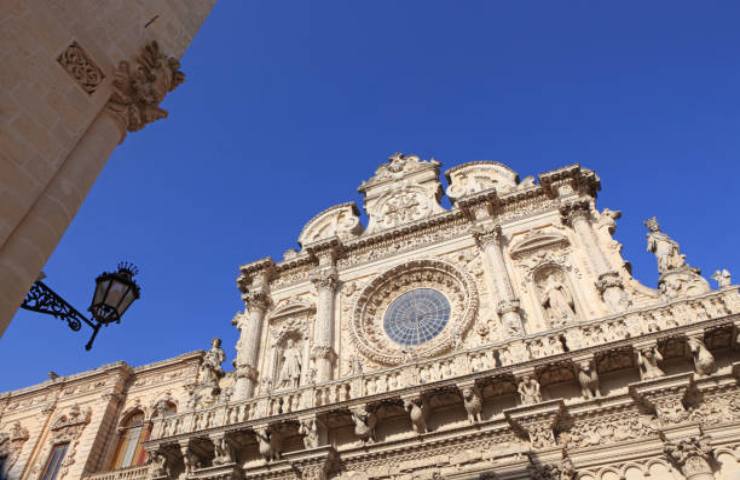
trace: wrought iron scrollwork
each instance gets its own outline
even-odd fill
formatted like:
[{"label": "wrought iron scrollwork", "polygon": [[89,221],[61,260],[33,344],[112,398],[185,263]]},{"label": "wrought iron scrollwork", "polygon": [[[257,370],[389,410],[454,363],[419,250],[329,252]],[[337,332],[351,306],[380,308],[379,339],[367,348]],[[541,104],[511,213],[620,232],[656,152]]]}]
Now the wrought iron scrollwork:
[{"label": "wrought iron scrollwork", "polygon": [[66,322],[72,331],[79,331],[82,327],[83,322],[94,328],[96,327],[93,323],[41,281],[37,280],[32,286],[24,300],[21,307],[28,310],[51,315]]}]

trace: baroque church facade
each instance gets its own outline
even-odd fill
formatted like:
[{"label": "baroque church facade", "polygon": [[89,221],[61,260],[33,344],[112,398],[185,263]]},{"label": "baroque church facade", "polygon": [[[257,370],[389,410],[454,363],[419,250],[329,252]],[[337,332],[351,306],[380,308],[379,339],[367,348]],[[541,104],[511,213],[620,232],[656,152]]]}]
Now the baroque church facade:
[{"label": "baroque church facade", "polygon": [[[222,369],[226,356],[218,338],[209,349],[135,368],[121,362],[0,395],[0,460],[5,478],[28,480],[279,479],[328,480],[521,479],[574,480],[740,479],[740,316],[740,297],[726,270],[716,271],[714,288],[688,263],[677,242],[661,230],[656,219],[647,220],[647,249],[655,254],[660,275],[657,289],[636,282],[613,237],[620,212],[595,207],[601,179],[592,171],[575,164],[523,179],[502,163],[484,161],[461,164],[445,171],[449,186],[443,193],[439,162],[396,153],[360,186],[368,221],[364,226],[355,203],[341,203],[318,214],[303,227],[298,239],[300,250],[288,250],[279,262],[267,257],[241,267],[237,283],[247,307],[231,321],[240,332],[232,371]],[[452,207],[440,203],[445,193]]]}]

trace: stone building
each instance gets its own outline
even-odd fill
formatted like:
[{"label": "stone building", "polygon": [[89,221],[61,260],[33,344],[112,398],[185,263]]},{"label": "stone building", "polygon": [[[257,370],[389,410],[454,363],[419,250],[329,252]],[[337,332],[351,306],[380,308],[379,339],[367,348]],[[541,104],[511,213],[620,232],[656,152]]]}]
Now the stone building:
[{"label": "stone building", "polygon": [[210,11],[215,0],[152,0],[140,1],[96,0],[3,0],[0,4],[0,37],[2,66],[0,70],[0,336],[5,329],[78,210],[111,153],[127,134],[168,115],[158,104],[184,80],[178,61]]},{"label": "stone building", "polygon": [[594,172],[575,164],[520,180],[516,172],[498,162],[469,162],[447,170],[449,209],[443,206],[438,163],[396,153],[360,186],[368,219],[365,227],[355,203],[341,203],[318,214],[305,225],[297,239],[301,249],[287,251],[281,261],[265,258],[243,266],[237,283],[247,307],[232,320],[240,331],[233,371],[224,372],[225,353],[218,338],[209,349],[134,369],[121,362],[2,395],[0,399],[0,457],[9,479],[312,479],[356,480],[469,479],[637,480],[642,479],[740,479],[740,355],[738,351],[740,297],[726,270],[717,271],[713,290],[654,219],[646,221],[648,250],[655,254],[660,275],[657,290],[637,283],[620,254],[620,244],[612,238],[620,212],[595,207],[600,180]]}]

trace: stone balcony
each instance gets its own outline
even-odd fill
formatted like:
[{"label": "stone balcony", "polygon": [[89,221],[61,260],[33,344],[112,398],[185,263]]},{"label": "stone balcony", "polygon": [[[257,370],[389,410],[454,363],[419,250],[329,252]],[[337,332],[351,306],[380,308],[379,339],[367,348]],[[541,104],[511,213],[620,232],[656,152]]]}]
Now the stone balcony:
[{"label": "stone balcony", "polygon": [[[268,431],[304,441],[285,446],[285,457],[307,455],[328,442],[326,430],[355,427],[355,438],[360,445],[345,443],[340,449],[343,463],[367,453],[367,448],[378,448],[374,436],[375,412],[384,408],[398,415],[413,415],[414,402],[427,419],[429,411],[457,409],[468,414],[469,425],[435,425],[428,431],[426,425],[412,422],[415,433],[441,437],[471,429],[480,433],[481,425],[515,443],[521,438],[529,438],[529,449],[546,451],[556,446],[555,427],[564,417],[575,417],[593,408],[651,410],[660,413],[642,384],[653,382],[659,392],[664,382],[674,391],[680,383],[684,395],[691,391],[735,384],[736,369],[732,365],[740,321],[740,297],[736,288],[732,287],[690,298],[658,303],[653,306],[482,347],[388,369],[256,397],[244,402],[220,404],[155,421],[147,450],[165,452],[171,464],[183,465],[186,455],[205,460],[205,464],[218,464],[219,449],[214,447],[222,438],[228,438],[228,456],[233,463],[235,450],[249,448],[266,459],[266,464],[242,462],[251,477],[259,472],[258,478],[293,478],[279,476],[276,469],[283,460],[265,453],[272,446]],[[722,358],[720,371],[708,382],[690,373],[694,368],[687,344],[688,338],[699,338],[710,352]],[[661,352],[666,364],[683,364],[648,381],[636,374],[638,353],[646,348]],[[598,379],[631,372],[618,387],[611,387],[603,398],[591,398],[579,376],[583,363],[592,365],[598,397]],[[525,398],[521,385],[527,378],[535,378],[545,398]],[[319,418],[323,431],[317,438],[316,445],[307,445],[305,426]],[[561,398],[562,385],[583,390],[583,394]],[[486,420],[481,418],[482,408],[493,402],[502,407],[488,412]],[[368,434],[356,418],[374,417]],[[194,476],[199,470],[193,466],[190,478],[217,478],[213,476]],[[94,477],[99,478],[139,478],[135,477]]]},{"label": "stone balcony", "polygon": [[149,467],[145,465],[143,466],[138,466],[105,472],[87,475],[82,478],[85,480],[145,480],[149,471]]}]

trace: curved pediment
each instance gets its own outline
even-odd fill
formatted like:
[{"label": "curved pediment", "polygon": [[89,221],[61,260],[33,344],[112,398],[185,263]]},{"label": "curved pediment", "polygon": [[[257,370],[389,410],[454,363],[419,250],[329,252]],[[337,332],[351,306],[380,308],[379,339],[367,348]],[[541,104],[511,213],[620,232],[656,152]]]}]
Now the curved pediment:
[{"label": "curved pediment", "polygon": [[330,238],[337,237],[344,240],[353,238],[361,234],[363,229],[359,216],[359,211],[354,202],[348,202],[328,208],[312,218],[304,227],[301,232],[298,239],[299,244],[303,247],[309,244]]},{"label": "curved pediment", "polygon": [[459,165],[446,171],[445,175],[449,184],[446,193],[449,198],[454,201],[460,198],[494,188],[501,193],[517,188],[518,180],[518,174],[508,167],[496,161],[474,161]]},{"label": "curved pediment", "polygon": [[552,232],[546,233],[538,233],[530,235],[512,245],[510,249],[510,253],[512,257],[524,255],[543,248],[562,247],[569,245],[569,240],[563,234]]},{"label": "curved pediment", "polygon": [[270,320],[286,317],[298,314],[314,311],[316,307],[313,303],[304,299],[289,299],[278,303],[270,314],[269,317]]}]

